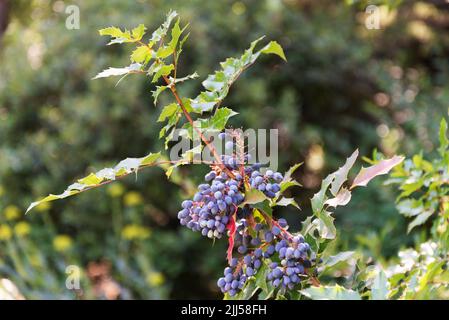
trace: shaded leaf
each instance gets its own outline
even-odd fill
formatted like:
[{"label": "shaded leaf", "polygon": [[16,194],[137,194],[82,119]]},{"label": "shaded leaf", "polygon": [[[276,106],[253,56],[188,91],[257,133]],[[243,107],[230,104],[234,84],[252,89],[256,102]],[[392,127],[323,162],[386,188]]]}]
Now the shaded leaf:
[{"label": "shaded leaf", "polygon": [[428,219],[434,212],[434,209],[428,209],[417,215],[415,219],[408,225],[407,232],[408,233],[414,228],[417,226],[424,224]]}]

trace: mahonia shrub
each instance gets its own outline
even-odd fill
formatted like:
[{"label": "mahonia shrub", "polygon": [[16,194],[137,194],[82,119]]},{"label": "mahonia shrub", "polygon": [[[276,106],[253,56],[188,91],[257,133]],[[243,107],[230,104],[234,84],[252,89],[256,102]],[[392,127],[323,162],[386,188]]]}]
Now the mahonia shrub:
[{"label": "mahonia shrub", "polygon": [[385,271],[388,277],[388,298],[395,299],[449,299],[449,293],[449,188],[449,140],[447,136],[447,120],[441,119],[439,136],[440,144],[436,157],[430,158],[420,153],[406,160],[394,169],[385,183],[399,186],[400,193],[397,199],[397,209],[399,213],[411,221],[406,232],[410,232],[419,227],[421,232],[415,248],[408,248],[398,252],[399,262],[390,264]]},{"label": "mahonia shrub", "polygon": [[[283,174],[266,168],[252,159],[239,130],[227,128],[228,119],[238,114],[230,108],[221,105],[228,94],[231,86],[247,68],[251,66],[260,56],[271,54],[286,60],[282,47],[274,40],[257,49],[264,37],[254,40],[241,56],[227,59],[220,64],[220,69],[208,76],[202,83],[204,90],[193,98],[179,96],[178,85],[199,77],[197,73],[178,77],[177,71],[183,46],[189,35],[186,31],[187,25],[183,27],[175,11],[168,14],[164,23],[146,38],[147,30],[142,24],[131,30],[110,27],[100,30],[100,34],[112,38],[108,45],[125,44],[132,46],[129,65],[121,68],[109,68],[99,73],[94,79],[121,76],[119,82],[128,75],[137,74],[149,77],[154,87],[152,92],[155,106],[161,93],[168,92],[174,97],[173,102],[161,108],[158,122],[165,123],[158,136],[165,141],[167,151],[178,129],[182,129],[183,138],[193,140],[198,136],[201,142],[190,150],[183,152],[180,160],[170,160],[160,152],[154,152],[140,158],[126,158],[112,168],[106,168],[78,180],[60,194],[52,194],[30,205],[29,210],[42,203],[68,197],[104,185],[148,167],[158,166],[164,169],[168,178],[177,167],[194,163],[194,155],[206,150],[212,155],[213,160],[209,162],[203,161],[210,169],[194,195],[181,203],[178,215],[180,224],[213,240],[228,237],[228,248],[225,256],[228,265],[216,283],[226,298],[247,299],[256,296],[260,299],[299,299],[303,297],[314,298],[318,296],[352,298],[358,297],[356,292],[337,286],[321,286],[319,272],[349,257],[345,252],[331,257],[326,249],[336,238],[337,234],[332,213],[335,208],[349,203],[354,188],[367,185],[370,180],[379,175],[386,174],[395,166],[403,161],[402,157],[397,156],[379,161],[371,166],[360,170],[350,185],[347,181],[349,172],[358,158],[357,150],[347,159],[343,166],[322,181],[321,188],[311,199],[312,215],[303,222],[301,230],[292,232],[286,219],[276,219],[276,208],[280,206],[292,206],[299,210],[299,206],[294,199],[284,195],[287,188],[300,185],[291,177],[300,164],[295,165]],[[218,140],[224,143],[227,154],[220,154],[216,146],[208,137],[211,132],[218,132]]]}]

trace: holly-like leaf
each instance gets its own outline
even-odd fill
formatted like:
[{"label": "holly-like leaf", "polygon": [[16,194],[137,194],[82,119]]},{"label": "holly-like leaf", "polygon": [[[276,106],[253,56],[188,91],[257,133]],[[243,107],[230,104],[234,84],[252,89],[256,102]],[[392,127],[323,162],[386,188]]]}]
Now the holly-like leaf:
[{"label": "holly-like leaf", "polygon": [[299,205],[297,203],[293,198],[289,198],[283,197],[283,198],[279,200],[274,204],[277,206],[286,206],[291,205],[297,208],[298,209],[300,209]]},{"label": "holly-like leaf", "polygon": [[109,36],[113,38],[108,44],[108,45],[129,42],[133,41],[131,33],[127,30],[123,31],[119,28],[110,26],[112,27],[103,28],[99,30],[99,34],[103,36]]},{"label": "holly-like leaf", "polygon": [[327,260],[323,262],[323,266],[327,269],[332,267],[340,263],[348,260],[353,257],[355,252],[353,251],[344,251],[346,252],[341,252],[336,255],[332,256],[330,256]]},{"label": "holly-like leaf", "polygon": [[320,191],[315,194],[311,200],[312,209],[314,213],[314,214],[319,215],[319,214],[322,210],[326,200],[327,200],[326,193],[335,177],[335,173],[331,173],[333,174],[328,175],[322,182]]},{"label": "holly-like leaf", "polygon": [[350,189],[360,186],[366,186],[371,180],[377,176],[386,174],[394,167],[403,161],[405,157],[399,156],[395,156],[390,159],[381,160],[380,162],[376,164],[366,168],[362,168],[354,180],[352,185]]},{"label": "holly-like leaf", "polygon": [[348,189],[342,188],[334,198],[330,199],[329,199],[324,203],[331,207],[343,206],[347,204],[348,204],[351,199],[351,193]]},{"label": "holly-like leaf", "polygon": [[163,108],[161,113],[157,121],[160,122],[162,122],[173,115],[179,110],[179,106],[175,103],[171,103]]},{"label": "holly-like leaf", "polygon": [[344,182],[346,182],[350,169],[352,168],[359,154],[358,149],[356,149],[353,153],[346,161],[344,165],[338,169],[335,173],[335,178],[333,182],[332,183],[330,190],[333,195],[336,196]]},{"label": "holly-like leaf", "polygon": [[330,212],[324,211],[323,211],[318,219],[314,220],[315,221],[313,222],[317,224],[317,228],[321,237],[325,239],[331,239],[329,240],[335,239],[337,232],[334,222],[335,218],[332,217]]},{"label": "holly-like leaf", "polygon": [[268,199],[266,195],[262,192],[256,189],[254,189],[252,188],[245,193],[245,197],[244,202],[239,206],[243,206],[247,204],[251,204],[251,205],[259,203],[264,201]]},{"label": "holly-like leaf", "polygon": [[140,63],[146,62],[148,58],[151,57],[151,51],[149,47],[144,45],[140,46],[138,46],[132,53],[130,57],[133,62]]},{"label": "holly-like leaf", "polygon": [[153,101],[154,99],[154,103],[155,107],[157,105],[157,101],[160,94],[168,88],[168,86],[156,86],[156,89],[152,91]]},{"label": "holly-like leaf", "polygon": [[103,71],[96,75],[93,79],[103,78],[113,76],[125,75],[131,73],[135,73],[141,70],[142,65],[138,63],[134,63],[127,67],[121,68],[113,68],[111,67]]},{"label": "holly-like leaf", "polygon": [[152,70],[154,74],[152,81],[154,83],[158,81],[160,77],[166,76],[170,74],[174,69],[174,65],[172,64],[167,65],[161,64],[160,64],[153,70]]},{"label": "holly-like leaf", "polygon": [[69,186],[63,193],[56,195],[52,194],[38,201],[32,203],[28,208],[26,212],[28,212],[36,206],[43,203],[65,198],[79,193],[89,189],[94,188],[113,181],[123,176],[136,172],[141,168],[154,165],[160,156],[160,153],[151,153],[146,156],[141,158],[128,158],[122,161],[113,168],[105,168],[95,173],[92,173]]},{"label": "holly-like leaf", "polygon": [[261,54],[276,54],[285,60],[285,56],[280,45],[273,41],[268,44],[259,51],[254,52],[255,47],[263,37],[252,42],[250,46],[240,58],[229,58],[220,63],[221,69],[210,75],[202,83],[206,91],[201,93],[194,99],[192,99],[192,106],[195,112],[201,113],[212,110],[214,106],[220,104],[227,95],[231,86],[238,78],[242,72],[254,63]]},{"label": "holly-like leaf", "polygon": [[414,220],[409,224],[407,229],[407,233],[410,233],[412,229],[413,229],[418,226],[424,224],[435,211],[433,208],[431,208],[422,212],[414,218]]},{"label": "holly-like leaf", "polygon": [[137,27],[132,30],[132,38],[136,41],[140,41],[143,37],[145,33],[146,28],[143,24],[139,24]]},{"label": "holly-like leaf", "polygon": [[166,19],[162,25],[156,30],[153,32],[150,40],[153,44],[159,41],[164,37],[165,37],[174,18],[176,18],[178,15],[176,11],[170,11],[167,15]]}]

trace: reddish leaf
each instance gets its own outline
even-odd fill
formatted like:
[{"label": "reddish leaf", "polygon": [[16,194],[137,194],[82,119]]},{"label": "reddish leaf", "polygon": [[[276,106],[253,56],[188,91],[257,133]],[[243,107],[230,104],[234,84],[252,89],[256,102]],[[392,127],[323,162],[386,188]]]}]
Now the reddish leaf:
[{"label": "reddish leaf", "polygon": [[379,175],[387,174],[391,169],[403,161],[405,157],[399,156],[395,156],[390,159],[383,160],[376,164],[372,166],[366,168],[362,168],[354,180],[352,185],[350,189],[359,186],[366,186],[370,180],[374,178]]},{"label": "reddish leaf", "polygon": [[229,238],[228,243],[229,243],[227,251],[227,255],[228,263],[231,264],[233,247],[234,247],[234,239],[236,230],[235,217],[235,212],[231,217],[230,215],[230,219],[226,227],[230,232],[229,233]]}]

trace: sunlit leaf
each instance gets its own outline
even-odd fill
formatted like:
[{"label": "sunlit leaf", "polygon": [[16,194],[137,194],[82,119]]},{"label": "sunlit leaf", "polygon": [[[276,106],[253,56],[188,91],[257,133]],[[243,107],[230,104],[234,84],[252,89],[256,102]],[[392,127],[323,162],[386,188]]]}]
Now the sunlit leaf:
[{"label": "sunlit leaf", "polygon": [[348,204],[351,199],[351,193],[348,189],[342,188],[335,197],[336,198],[329,199],[324,203],[331,207],[343,206],[347,204]]},{"label": "sunlit leaf", "polygon": [[393,158],[389,159],[382,160],[376,164],[366,168],[362,168],[354,180],[352,185],[350,189],[360,186],[366,186],[371,180],[377,176],[386,174],[394,167],[403,161],[405,157],[399,156],[394,156]]},{"label": "sunlit leaf", "polygon": [[125,75],[126,74],[136,72],[140,70],[142,65],[138,63],[134,63],[127,67],[121,68],[113,68],[111,67],[103,71],[96,75],[93,79],[103,78],[113,76]]},{"label": "sunlit leaf", "polygon": [[346,182],[350,169],[352,168],[359,154],[358,149],[356,149],[353,153],[346,161],[344,165],[338,169],[335,173],[335,178],[333,182],[332,183],[330,190],[333,195],[336,196],[344,182]]},{"label": "sunlit leaf", "polygon": [[141,158],[128,158],[122,161],[113,168],[106,168],[101,170],[96,173],[92,173],[85,177],[80,179],[75,183],[69,186],[63,193],[56,195],[52,194],[38,201],[34,202],[28,207],[27,212],[28,212],[36,206],[45,202],[53,201],[58,199],[62,199],[79,193],[85,190],[92,188],[97,187],[121,177],[138,171],[140,168],[152,165],[157,161],[160,156],[160,153],[151,154],[151,153],[146,156]]}]

